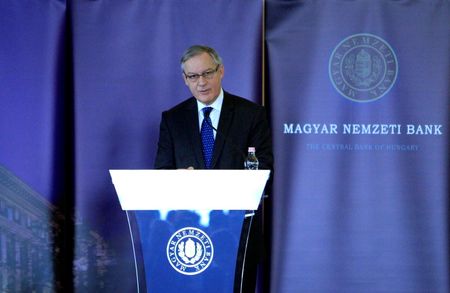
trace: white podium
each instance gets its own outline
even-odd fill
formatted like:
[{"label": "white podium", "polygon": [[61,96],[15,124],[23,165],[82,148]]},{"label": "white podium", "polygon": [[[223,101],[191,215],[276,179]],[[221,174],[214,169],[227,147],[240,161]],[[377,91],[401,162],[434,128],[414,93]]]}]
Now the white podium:
[{"label": "white podium", "polygon": [[128,218],[135,259],[137,284],[138,292],[180,292],[180,290],[192,292],[240,292],[242,281],[244,256],[246,252],[250,221],[244,221],[246,211],[258,209],[265,186],[270,174],[270,170],[109,170],[122,208],[126,213]]}]

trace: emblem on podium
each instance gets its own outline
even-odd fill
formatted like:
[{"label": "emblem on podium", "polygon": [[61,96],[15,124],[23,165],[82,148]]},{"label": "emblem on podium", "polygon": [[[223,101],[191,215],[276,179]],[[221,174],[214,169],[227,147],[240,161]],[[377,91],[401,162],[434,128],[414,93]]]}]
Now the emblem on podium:
[{"label": "emblem on podium", "polygon": [[185,227],[175,232],[168,241],[167,250],[167,258],[172,267],[178,272],[185,275],[194,275],[199,274],[206,270],[211,263],[214,255],[214,250],[212,242],[209,236],[205,232],[200,229],[192,227]]}]

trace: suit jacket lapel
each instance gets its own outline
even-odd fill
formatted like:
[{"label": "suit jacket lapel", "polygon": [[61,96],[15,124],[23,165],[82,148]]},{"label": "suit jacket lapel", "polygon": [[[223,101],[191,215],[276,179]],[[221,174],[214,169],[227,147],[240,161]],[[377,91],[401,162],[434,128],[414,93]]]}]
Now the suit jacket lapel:
[{"label": "suit jacket lapel", "polygon": [[199,168],[204,168],[204,161],[202,152],[201,139],[199,128],[198,112],[197,105],[195,98],[192,98],[192,103],[186,108],[185,117],[188,134],[190,138],[190,142],[197,162],[199,162],[199,166],[193,166]]},{"label": "suit jacket lapel", "polygon": [[218,127],[218,133],[216,133],[216,138],[215,142],[213,155],[213,159],[211,164],[213,169],[215,167],[222,151],[225,141],[229,131],[234,114],[234,105],[230,98],[228,97],[228,93],[224,92],[224,98],[220,115]]}]

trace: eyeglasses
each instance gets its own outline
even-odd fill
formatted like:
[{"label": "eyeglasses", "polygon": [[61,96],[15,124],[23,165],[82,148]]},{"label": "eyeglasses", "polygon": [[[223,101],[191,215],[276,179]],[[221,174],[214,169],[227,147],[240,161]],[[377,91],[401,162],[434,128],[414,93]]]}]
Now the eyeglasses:
[{"label": "eyeglasses", "polygon": [[209,80],[213,78],[214,75],[218,70],[220,66],[220,63],[215,69],[211,69],[204,72],[200,74],[187,74],[183,72],[183,73],[187,79],[191,82],[196,82],[198,81],[200,77],[202,77]]}]

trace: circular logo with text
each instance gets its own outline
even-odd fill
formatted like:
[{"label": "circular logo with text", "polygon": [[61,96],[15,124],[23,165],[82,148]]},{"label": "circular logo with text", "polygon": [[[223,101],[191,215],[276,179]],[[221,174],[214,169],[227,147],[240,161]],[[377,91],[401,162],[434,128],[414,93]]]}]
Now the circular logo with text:
[{"label": "circular logo with text", "polygon": [[348,37],[339,43],[332,52],[329,62],[329,76],[334,86],[339,93],[350,100],[358,102],[368,102],[376,100],[387,94],[396,81],[398,70],[398,63],[395,53],[389,44],[384,40],[377,36],[370,34],[363,33],[353,35]]},{"label": "circular logo with text", "polygon": [[208,235],[200,229],[192,227],[185,227],[175,232],[170,239],[167,246],[167,257],[172,267],[181,274],[190,275],[194,275],[202,273],[211,263],[214,253],[213,245]]}]

